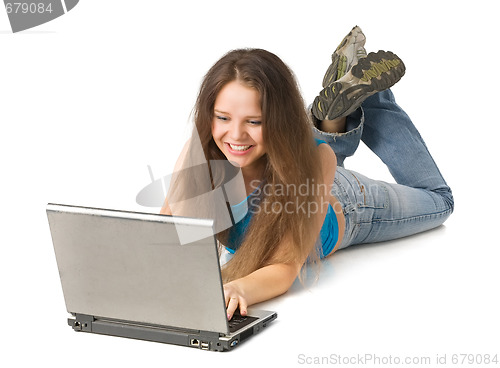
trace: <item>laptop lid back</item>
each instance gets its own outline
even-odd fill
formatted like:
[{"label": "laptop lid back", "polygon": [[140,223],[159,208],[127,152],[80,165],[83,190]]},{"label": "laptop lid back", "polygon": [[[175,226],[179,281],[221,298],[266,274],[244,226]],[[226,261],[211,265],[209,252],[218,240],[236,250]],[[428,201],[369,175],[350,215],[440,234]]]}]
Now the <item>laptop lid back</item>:
[{"label": "laptop lid back", "polygon": [[[49,204],[46,208],[67,310],[70,313],[88,314],[97,317],[190,329],[227,333],[228,329],[216,244],[211,220],[204,220],[128,212]],[[203,239],[187,243],[179,241],[179,228],[183,234],[192,234],[194,239]]]}]

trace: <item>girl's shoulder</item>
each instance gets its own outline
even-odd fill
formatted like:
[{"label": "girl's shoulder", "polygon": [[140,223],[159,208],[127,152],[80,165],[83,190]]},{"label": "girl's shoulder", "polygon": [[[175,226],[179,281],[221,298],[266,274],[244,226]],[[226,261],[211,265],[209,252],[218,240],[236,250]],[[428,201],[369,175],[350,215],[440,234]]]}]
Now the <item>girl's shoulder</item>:
[{"label": "girl's shoulder", "polygon": [[320,158],[322,162],[327,161],[327,164],[331,164],[334,163],[335,167],[337,162],[335,153],[334,152],[330,145],[325,141],[317,138],[314,138],[320,157]]},{"label": "girl's shoulder", "polygon": [[319,154],[319,158],[321,163],[324,180],[328,182],[333,182],[334,177],[337,165],[337,160],[336,155],[331,147],[324,141],[319,140],[315,140],[321,142],[317,144],[317,149]]}]

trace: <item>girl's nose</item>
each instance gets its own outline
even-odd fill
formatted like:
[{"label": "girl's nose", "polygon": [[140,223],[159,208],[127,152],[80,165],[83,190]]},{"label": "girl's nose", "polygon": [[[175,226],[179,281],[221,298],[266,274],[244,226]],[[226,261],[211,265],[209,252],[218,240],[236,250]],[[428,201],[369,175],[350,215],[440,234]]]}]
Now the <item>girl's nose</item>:
[{"label": "girl's nose", "polygon": [[234,121],[233,121],[230,128],[230,137],[235,140],[237,140],[241,139],[244,135],[245,133],[244,124],[240,122]]}]

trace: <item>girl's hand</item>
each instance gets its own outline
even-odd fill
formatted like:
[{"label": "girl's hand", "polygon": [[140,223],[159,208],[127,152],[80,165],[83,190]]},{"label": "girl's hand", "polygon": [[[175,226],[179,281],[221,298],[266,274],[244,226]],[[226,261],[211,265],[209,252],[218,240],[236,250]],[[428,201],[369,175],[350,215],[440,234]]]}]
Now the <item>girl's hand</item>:
[{"label": "girl's hand", "polygon": [[224,290],[225,300],[227,311],[227,317],[229,321],[234,314],[235,311],[239,308],[241,316],[246,316],[248,304],[245,297],[243,292],[238,284],[238,280],[236,280],[224,285]]},{"label": "girl's hand", "polygon": [[235,312],[239,308],[241,316],[246,316],[248,306],[273,298],[286,292],[293,283],[301,268],[301,264],[283,264],[278,263],[265,266],[244,277],[231,281],[223,286],[228,320],[232,318]]}]

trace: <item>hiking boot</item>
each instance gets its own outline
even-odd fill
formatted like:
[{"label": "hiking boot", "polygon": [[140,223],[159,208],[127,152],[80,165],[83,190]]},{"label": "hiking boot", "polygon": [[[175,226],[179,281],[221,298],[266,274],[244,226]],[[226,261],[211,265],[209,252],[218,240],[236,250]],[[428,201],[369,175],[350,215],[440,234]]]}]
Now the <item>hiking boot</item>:
[{"label": "hiking boot", "polygon": [[359,59],[357,64],[352,67],[343,77],[324,88],[315,99],[312,105],[312,113],[319,121],[326,120],[331,120],[348,115],[355,111],[362,103],[368,97],[378,92],[389,88],[401,79],[405,72],[405,67],[403,62],[398,56],[391,52],[382,50],[375,53],[370,53],[364,58]]},{"label": "hiking boot", "polygon": [[364,46],[366,39],[360,27],[355,26],[344,38],[332,55],[332,62],[325,74],[323,81],[322,86],[326,87],[338,79],[342,77],[350,70],[353,65],[357,64],[358,59],[365,57],[367,54]]}]

